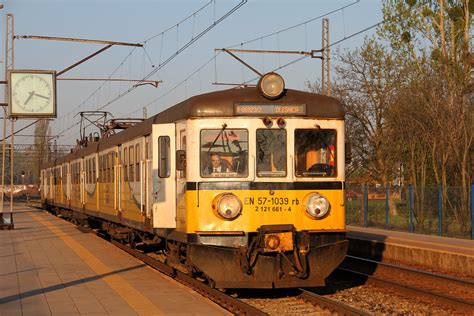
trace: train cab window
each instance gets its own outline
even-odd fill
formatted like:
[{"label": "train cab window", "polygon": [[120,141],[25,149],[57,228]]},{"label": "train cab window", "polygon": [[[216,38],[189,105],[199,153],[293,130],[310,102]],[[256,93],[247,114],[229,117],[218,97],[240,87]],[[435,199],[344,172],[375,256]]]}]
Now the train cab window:
[{"label": "train cab window", "polygon": [[257,177],[285,177],[287,173],[287,156],[286,152],[287,144],[287,139],[286,130],[280,129],[258,129],[256,132],[256,145]]},{"label": "train cab window", "polygon": [[200,140],[200,168],[202,177],[248,177],[248,131],[243,129],[224,129],[210,129],[201,131]]},{"label": "train cab window", "polygon": [[307,129],[295,129],[296,176],[301,177],[332,177],[336,176],[336,130]]},{"label": "train cab window", "polygon": [[167,136],[160,136],[158,139],[158,174],[160,178],[166,178],[170,176],[170,138]]},{"label": "train cab window", "polygon": [[136,144],[135,147],[135,152],[136,156],[135,163],[135,168],[136,181],[140,181],[140,167],[141,155],[140,144]]}]

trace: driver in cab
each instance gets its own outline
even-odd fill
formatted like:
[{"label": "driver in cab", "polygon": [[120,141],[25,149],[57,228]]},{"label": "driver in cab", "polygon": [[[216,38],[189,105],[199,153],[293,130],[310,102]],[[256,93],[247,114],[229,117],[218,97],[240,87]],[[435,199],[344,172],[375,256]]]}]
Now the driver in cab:
[{"label": "driver in cab", "polygon": [[223,161],[218,153],[211,153],[210,158],[210,165],[206,168],[205,172],[210,175],[218,173],[226,173],[231,171],[229,169]]}]

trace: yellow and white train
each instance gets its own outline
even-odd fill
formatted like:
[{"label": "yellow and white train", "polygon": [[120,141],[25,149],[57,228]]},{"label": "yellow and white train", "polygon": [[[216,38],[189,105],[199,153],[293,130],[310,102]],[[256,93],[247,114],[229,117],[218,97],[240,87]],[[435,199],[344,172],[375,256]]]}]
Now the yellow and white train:
[{"label": "yellow and white train", "polygon": [[129,245],[154,244],[167,253],[167,264],[205,278],[219,288],[277,288],[322,286],[326,278],[344,258],[348,245],[345,234],[344,181],[344,110],[335,98],[285,88],[283,79],[274,72],[261,77],[257,87],[233,89],[195,96],[119,133],[106,138],[89,141],[87,145],[42,167],[42,203],[48,209],[105,233]]}]

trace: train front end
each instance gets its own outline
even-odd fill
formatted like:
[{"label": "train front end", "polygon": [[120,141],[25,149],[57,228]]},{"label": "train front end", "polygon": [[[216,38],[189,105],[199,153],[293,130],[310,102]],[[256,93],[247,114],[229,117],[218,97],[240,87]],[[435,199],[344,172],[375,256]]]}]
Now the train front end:
[{"label": "train front end", "polygon": [[278,288],[322,286],[326,277],[341,263],[347,251],[348,245],[345,234],[344,185],[344,115],[340,104],[335,99],[305,92],[289,90],[278,98],[268,99],[249,87],[233,93],[227,100],[218,99],[214,105],[207,101],[206,106],[213,108],[214,117],[195,118],[186,122],[186,186],[182,200],[178,204],[177,220],[187,237],[187,260],[194,270],[201,273],[219,288]]}]

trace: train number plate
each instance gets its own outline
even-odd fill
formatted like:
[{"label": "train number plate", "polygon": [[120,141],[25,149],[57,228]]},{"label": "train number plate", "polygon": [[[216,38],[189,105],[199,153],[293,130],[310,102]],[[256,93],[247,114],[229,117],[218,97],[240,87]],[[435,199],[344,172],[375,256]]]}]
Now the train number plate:
[{"label": "train number plate", "polygon": [[297,198],[279,197],[245,197],[244,200],[244,205],[247,206],[253,207],[255,212],[291,212],[301,203]]}]

